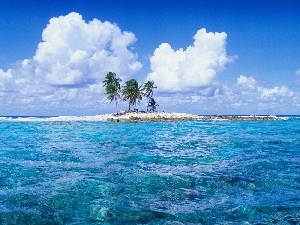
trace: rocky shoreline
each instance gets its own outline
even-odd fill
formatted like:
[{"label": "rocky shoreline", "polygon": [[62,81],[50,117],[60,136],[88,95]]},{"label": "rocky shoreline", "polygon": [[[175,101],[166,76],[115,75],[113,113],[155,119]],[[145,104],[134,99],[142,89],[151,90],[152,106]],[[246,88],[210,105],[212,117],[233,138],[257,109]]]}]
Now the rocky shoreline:
[{"label": "rocky shoreline", "polygon": [[253,115],[246,116],[230,115],[204,116],[200,116],[191,114],[181,113],[170,113],[162,112],[160,113],[128,113],[121,115],[113,115],[107,118],[107,121],[116,122],[135,122],[150,121],[148,122],[155,121],[175,121],[196,120],[232,120],[230,121],[237,120],[248,120],[255,121],[259,120],[264,121],[282,120],[283,119],[275,116],[251,116]]},{"label": "rocky shoreline", "polygon": [[259,120],[268,121],[279,120],[283,120],[282,118],[274,116],[259,116],[251,115],[247,116],[229,115],[219,115],[217,116],[199,116],[201,120],[252,120],[254,121]]},{"label": "rocky shoreline", "polygon": [[163,112],[157,113],[159,112],[151,113],[136,113],[130,112],[132,113],[128,113],[121,115],[115,115],[108,118],[107,121],[124,122],[133,122],[150,121],[148,122],[155,121],[178,121],[191,120],[195,120],[199,119],[199,116],[191,114],[181,113],[169,113]]}]

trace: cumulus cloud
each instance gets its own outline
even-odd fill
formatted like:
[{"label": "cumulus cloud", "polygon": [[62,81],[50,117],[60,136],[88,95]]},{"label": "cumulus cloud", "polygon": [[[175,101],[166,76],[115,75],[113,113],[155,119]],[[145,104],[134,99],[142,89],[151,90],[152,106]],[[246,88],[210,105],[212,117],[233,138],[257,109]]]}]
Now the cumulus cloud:
[{"label": "cumulus cloud", "polygon": [[137,55],[128,50],[128,47],[136,41],[134,34],[129,32],[122,32],[118,26],[109,22],[102,22],[96,19],[86,23],[80,14],[76,13],[70,13],[68,15],[50,19],[49,23],[42,33],[42,38],[43,42],[39,43],[36,53],[33,59],[36,65],[35,73],[45,77],[47,83],[51,85],[62,86],[78,86],[95,83],[97,79],[102,78],[107,72],[112,71],[125,77],[131,75],[137,71],[142,67],[141,63],[137,61]]},{"label": "cumulus cloud", "polygon": [[226,64],[234,61],[235,57],[227,56],[226,49],[226,41],[227,35],[225,32],[219,33],[206,32],[206,29],[203,28],[198,31],[194,37],[194,43],[185,50],[181,48],[177,50],[173,50],[169,43],[163,43],[155,50],[153,55],[150,59],[152,72],[148,74],[147,79],[155,81],[159,86],[160,90],[169,92],[188,91],[196,88],[208,86],[212,84],[217,73],[224,70]]},{"label": "cumulus cloud", "polygon": [[90,85],[101,83],[104,77],[109,71],[113,71],[123,78],[129,77],[140,69],[143,65],[137,59],[137,55],[128,49],[136,40],[134,34],[129,32],[122,32],[118,26],[109,22],[102,22],[96,19],[89,22],[85,22],[80,14],[74,12],[64,16],[50,19],[49,23],[43,31],[42,36],[42,42],[39,43],[35,54],[32,58],[25,59],[17,63],[15,67],[6,71],[0,70],[0,91],[5,92],[20,92],[20,98],[44,96],[52,94],[60,88],[86,88]]},{"label": "cumulus cloud", "polygon": [[254,77],[253,76],[247,77],[243,75],[240,75],[237,79],[237,86],[239,91],[244,92],[252,92],[256,90],[256,81]]},{"label": "cumulus cloud", "polygon": [[277,98],[292,97],[294,96],[294,92],[290,90],[287,86],[283,85],[280,87],[276,86],[272,88],[262,87],[264,86],[258,86],[257,83],[256,79],[252,76],[247,77],[243,75],[240,75],[238,79],[237,77],[237,82],[236,86],[237,86],[238,93],[245,94],[259,94],[258,98],[260,99],[269,100],[276,100]]},{"label": "cumulus cloud", "polygon": [[132,51],[131,46],[137,39],[133,33],[121,30],[117,25],[107,21],[103,22],[97,19],[87,22],[77,13],[73,12],[67,15],[51,18],[42,33],[42,41],[38,44],[35,55],[30,58],[19,61],[15,63],[15,67],[6,71],[0,70],[0,93],[15,93],[2,97],[0,104],[18,105],[19,109],[23,106],[28,108],[36,106],[51,107],[59,104],[61,109],[68,106],[73,108],[86,106],[86,101],[91,100],[88,104],[95,105],[102,97],[102,81],[105,75],[110,71],[115,71],[123,80],[128,78],[141,69],[142,65],[138,60],[138,55]]},{"label": "cumulus cloud", "polygon": [[4,93],[8,93],[13,91],[12,85],[11,81],[13,76],[12,75],[12,70],[10,69],[9,68],[6,72],[1,69],[0,70],[0,92]]},{"label": "cumulus cloud", "polygon": [[279,87],[277,86],[273,88],[270,88],[258,87],[258,91],[261,95],[260,96],[261,99],[268,99],[275,100],[277,96],[278,97],[292,97],[294,96],[294,92],[292,91],[287,87],[283,85],[284,86]]},{"label": "cumulus cloud", "polygon": [[11,69],[7,70],[7,72],[6,72],[1,69],[0,70],[0,79],[1,81],[10,79],[12,77],[11,73]]}]

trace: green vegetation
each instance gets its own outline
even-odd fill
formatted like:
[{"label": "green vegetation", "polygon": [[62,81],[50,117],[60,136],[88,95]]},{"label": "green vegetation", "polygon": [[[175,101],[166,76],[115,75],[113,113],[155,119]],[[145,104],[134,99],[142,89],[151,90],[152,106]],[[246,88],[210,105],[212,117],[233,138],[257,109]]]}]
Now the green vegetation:
[{"label": "green vegetation", "polygon": [[157,88],[154,84],[154,81],[148,81],[140,86],[136,79],[131,79],[125,83],[121,90],[121,84],[122,80],[116,77],[116,73],[110,72],[105,76],[105,80],[103,82],[103,87],[105,87],[105,94],[110,101],[110,102],[115,101],[118,114],[119,112],[118,100],[123,99],[121,100],[128,101],[129,106],[128,110],[130,111],[132,106],[134,106],[134,111],[138,111],[138,105],[142,99],[143,95],[147,98],[148,102],[147,107],[147,112],[150,109],[151,112],[155,112],[158,105],[152,96],[153,96],[153,90]]},{"label": "green vegetation", "polygon": [[123,81],[119,78],[117,78],[115,73],[111,72],[109,72],[106,76],[104,81],[103,82],[103,87],[105,87],[105,94],[107,95],[107,99],[111,100],[110,101],[110,102],[115,101],[116,103],[117,114],[118,113],[119,113],[118,99],[121,99],[121,94],[120,96],[121,89],[120,82],[122,82]]},{"label": "green vegetation", "polygon": [[136,79],[130,79],[130,80],[125,82],[125,86],[123,86],[122,92],[124,100],[129,102],[129,109],[128,109],[130,112],[130,106],[133,105],[134,107],[134,111],[138,111],[138,104],[142,99],[142,95],[141,88],[138,83]]},{"label": "green vegetation", "polygon": [[146,97],[147,97],[148,101],[147,110],[148,112],[148,107],[152,107],[150,108],[150,112],[152,109],[152,111],[156,111],[156,106],[158,106],[153,98],[152,99],[153,93],[153,89],[154,89],[158,88],[154,86],[154,81],[147,81],[143,86],[142,91],[144,91],[143,95]]},{"label": "green vegetation", "polygon": [[148,102],[147,108],[150,107],[150,112],[155,112],[156,111],[156,107],[158,107],[159,106],[154,99],[154,98],[151,97]]}]

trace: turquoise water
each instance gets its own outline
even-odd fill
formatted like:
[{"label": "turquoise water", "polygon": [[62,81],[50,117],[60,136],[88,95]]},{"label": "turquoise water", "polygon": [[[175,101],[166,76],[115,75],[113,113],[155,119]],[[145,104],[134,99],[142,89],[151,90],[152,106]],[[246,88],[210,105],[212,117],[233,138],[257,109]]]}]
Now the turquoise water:
[{"label": "turquoise water", "polygon": [[0,224],[158,224],[300,224],[300,118],[293,117],[283,121],[202,121],[135,123],[88,122],[23,122],[1,119],[0,126]]}]

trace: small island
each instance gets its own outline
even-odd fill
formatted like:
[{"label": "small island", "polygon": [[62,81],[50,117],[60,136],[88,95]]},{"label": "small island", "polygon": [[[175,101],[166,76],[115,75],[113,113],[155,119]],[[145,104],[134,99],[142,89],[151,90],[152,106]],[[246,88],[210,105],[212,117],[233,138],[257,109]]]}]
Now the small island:
[{"label": "small island", "polygon": [[[154,84],[154,81],[148,81],[140,85],[135,78],[125,82],[125,84],[121,89],[121,84],[122,80],[116,76],[115,72],[110,72],[105,76],[105,80],[103,81],[103,85],[107,99],[111,102],[115,101],[116,105],[117,113],[110,115],[95,116],[91,118],[104,120],[115,122],[128,122],[151,121],[173,121],[196,120],[268,120],[281,120],[281,118],[274,116],[231,116],[227,115],[207,116],[200,116],[191,114],[183,113],[179,113],[157,112],[157,107],[159,106],[156,102],[153,97],[153,91],[157,88]],[[146,111],[138,111],[138,105],[144,96],[147,98],[147,107]],[[128,101],[128,110],[124,112],[120,111],[119,106],[119,100]],[[134,110],[131,110],[130,106],[134,106]],[[91,117],[85,117],[86,119],[89,118]]]},{"label": "small island", "polygon": [[44,121],[61,122],[76,121],[113,122],[148,122],[171,121],[221,121],[225,120],[230,121],[266,121],[285,120],[281,117],[271,116],[256,116],[248,115],[250,116],[230,115],[219,115],[213,116],[203,115],[205,116],[184,113],[168,112],[124,112],[117,114],[107,114],[88,116],[62,116],[43,118],[18,118],[18,121]]}]

